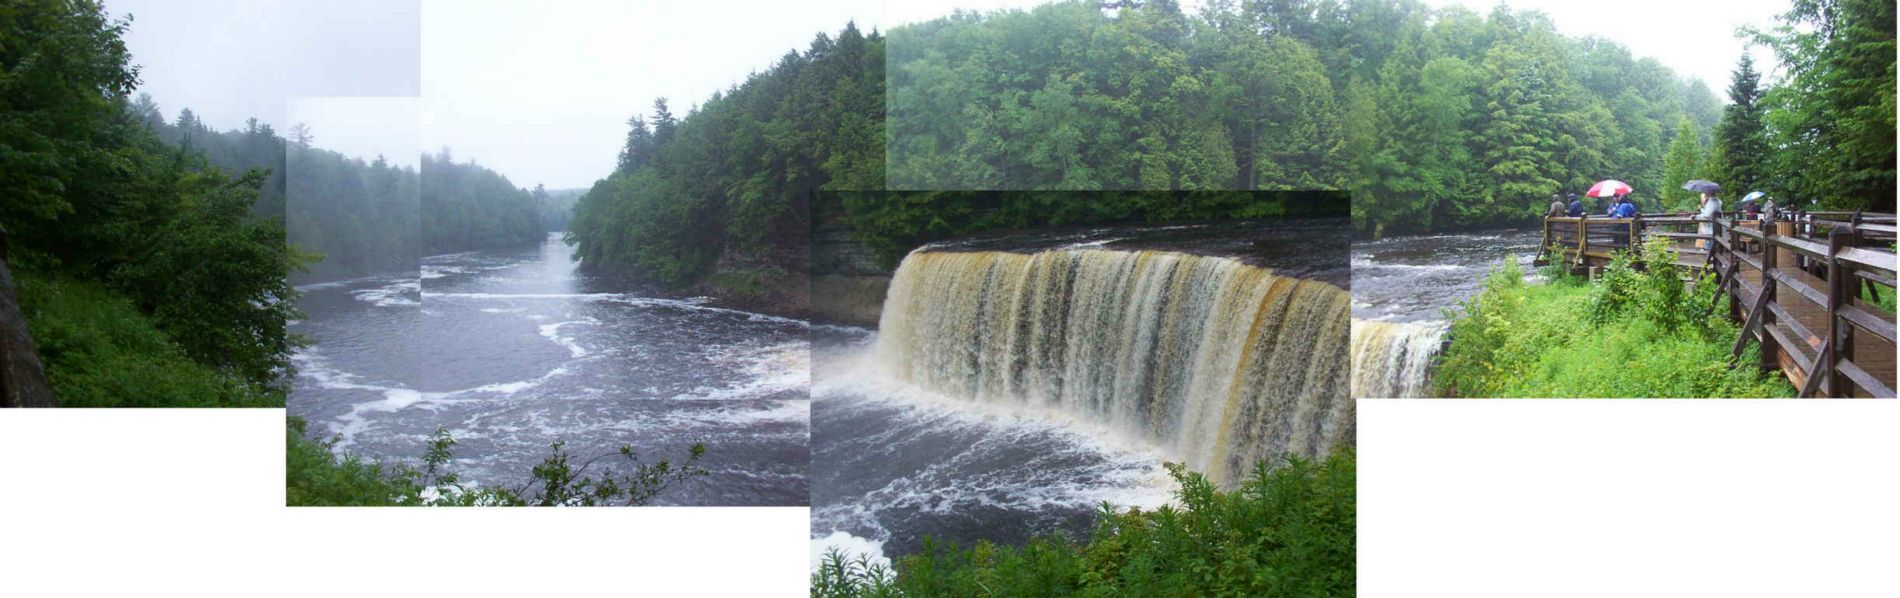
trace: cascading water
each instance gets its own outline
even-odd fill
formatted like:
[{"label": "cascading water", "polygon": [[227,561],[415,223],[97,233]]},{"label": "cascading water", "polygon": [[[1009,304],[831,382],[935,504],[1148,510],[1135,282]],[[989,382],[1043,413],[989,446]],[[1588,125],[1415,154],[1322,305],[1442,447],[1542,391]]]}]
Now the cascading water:
[{"label": "cascading water", "polygon": [[1158,251],[1124,251],[1083,249],[1034,253],[917,251],[906,257],[895,274],[883,311],[874,352],[879,365],[897,379],[942,393],[982,402],[1006,402],[1078,415],[1150,440],[1213,480],[1230,485],[1245,477],[1257,460],[1275,461],[1287,454],[1316,456],[1354,437],[1353,403],[1347,398],[1350,295],[1332,284],[1281,276],[1234,259]]},{"label": "cascading water", "polygon": [[1352,323],[1352,362],[1353,370],[1351,394],[1352,398],[1417,398],[1430,396],[1430,374],[1432,364],[1448,326],[1443,322],[1425,322],[1407,323],[1374,321],[1354,319]]}]

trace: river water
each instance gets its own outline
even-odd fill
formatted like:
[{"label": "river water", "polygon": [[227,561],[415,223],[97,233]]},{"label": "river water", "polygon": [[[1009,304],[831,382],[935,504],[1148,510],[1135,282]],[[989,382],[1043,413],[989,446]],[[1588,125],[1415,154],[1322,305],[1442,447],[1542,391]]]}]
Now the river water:
[{"label": "river water", "polygon": [[1351,404],[1344,397],[1348,313],[1346,224],[1343,220],[1074,229],[994,234],[931,246],[909,257],[894,278],[880,329],[822,326],[814,330],[812,549],[814,558],[833,548],[878,559],[918,552],[926,536],[966,546],[980,540],[1019,545],[1034,534],[1057,532],[1086,538],[1103,503],[1148,509],[1171,502],[1175,485],[1161,464],[1185,461],[1225,484],[1234,484],[1233,464],[1291,453],[1310,454],[1351,439]]},{"label": "river water", "polygon": [[1448,326],[1447,311],[1456,312],[1461,302],[1478,294],[1486,277],[1507,259],[1516,260],[1527,276],[1535,272],[1531,265],[1542,232],[1534,230],[1498,230],[1463,233],[1398,237],[1354,243],[1351,252],[1353,339],[1353,396],[1360,398],[1416,398],[1430,396],[1431,367]]},{"label": "river water", "polygon": [[300,306],[307,314],[293,329],[316,342],[294,355],[297,371],[288,413],[308,419],[313,432],[338,435],[338,448],[368,458],[419,461],[428,435],[440,426],[455,437],[453,468],[467,482],[517,486],[549,452],[548,443],[562,441],[577,460],[631,445],[645,461],[682,457],[693,442],[708,447],[699,464],[712,472],[672,488],[655,499],[658,504],[715,505],[806,505],[808,498],[810,344],[807,322],[713,306],[704,298],[676,297],[576,271],[569,247],[553,234],[539,246],[512,251],[482,251],[424,258],[420,274],[364,278],[305,286]]},{"label": "river water", "polygon": [[1400,322],[1444,321],[1442,310],[1456,307],[1460,301],[1476,295],[1488,273],[1499,266],[1507,256],[1514,256],[1527,274],[1534,270],[1530,265],[1542,233],[1535,230],[1498,230],[1467,233],[1394,237],[1376,241],[1357,241],[1353,243],[1351,267],[1354,319]]}]

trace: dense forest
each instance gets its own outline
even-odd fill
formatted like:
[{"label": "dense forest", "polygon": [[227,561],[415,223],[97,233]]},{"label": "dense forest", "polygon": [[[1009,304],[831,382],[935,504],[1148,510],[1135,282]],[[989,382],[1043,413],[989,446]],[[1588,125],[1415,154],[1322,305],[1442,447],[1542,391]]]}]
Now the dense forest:
[{"label": "dense forest", "polygon": [[1169,0],[1156,0],[1105,10],[1098,1],[1059,2],[1024,11],[966,12],[889,32],[889,183],[893,189],[1350,189],[1356,226],[1370,234],[1504,223],[1534,218],[1552,193],[1581,192],[1598,179],[1617,178],[1634,184],[1645,209],[1684,208],[1689,196],[1672,190],[1691,177],[1837,207],[1884,206],[1893,193],[1893,16],[1891,2],[1798,2],[1775,31],[1754,34],[1756,42],[1773,47],[1791,72],[1784,82],[1764,90],[1731,91],[1728,109],[1702,81],[1681,79],[1658,62],[1598,37],[1564,37],[1543,14],[1498,8],[1483,16],[1460,7],[1432,8],[1412,0],[1212,2],[1194,16]]},{"label": "dense forest", "polygon": [[[599,182],[577,201],[568,237],[585,267],[631,273],[680,288],[728,276],[757,280],[752,274],[763,267],[779,274],[804,272],[808,234],[813,225],[842,224],[858,239],[886,253],[904,251],[925,240],[989,229],[1110,221],[1244,218],[1322,212],[1297,199],[1220,193],[1095,195],[1057,192],[992,194],[951,192],[884,193],[884,38],[846,26],[835,39],[822,33],[805,52],[789,52],[774,67],[712,97],[682,118],[674,117],[665,99],[656,101],[650,114],[633,117],[616,172]],[[1343,200],[1332,212],[1346,213]]]},{"label": "dense forest", "polygon": [[110,19],[95,1],[24,0],[0,10],[0,128],[0,220],[6,226],[6,264],[16,276],[21,306],[56,394],[64,406],[282,406],[284,397],[282,378],[293,342],[285,327],[295,312],[286,276],[299,262],[286,243],[281,219],[255,204],[269,177],[262,170],[229,175],[198,152],[166,145],[145,122],[128,97],[140,79],[122,40],[128,21]]},{"label": "dense forest", "polygon": [[185,107],[169,122],[151,97],[141,93],[130,109],[162,141],[184,152],[202,154],[205,163],[230,173],[262,168],[265,177],[255,211],[261,217],[281,217],[287,222],[289,242],[321,259],[307,265],[307,277],[320,279],[414,270],[421,255],[518,246],[544,238],[549,216],[543,199],[512,185],[503,175],[473,163],[455,163],[448,148],[422,157],[420,169],[390,163],[384,156],[368,161],[320,148],[315,131],[301,124],[292,126],[287,138],[253,117],[240,129],[217,131]]},{"label": "dense forest", "polygon": [[883,189],[883,38],[874,32],[867,36],[850,24],[835,38],[820,33],[806,52],[788,52],[771,68],[711,97],[681,118],[674,115],[665,99],[655,100],[651,114],[633,117],[615,172],[595,184],[576,204],[568,236],[584,266],[595,269],[630,272],[665,285],[681,287],[702,282],[722,259],[730,263],[770,263],[766,267],[801,272],[814,207],[820,191]]}]

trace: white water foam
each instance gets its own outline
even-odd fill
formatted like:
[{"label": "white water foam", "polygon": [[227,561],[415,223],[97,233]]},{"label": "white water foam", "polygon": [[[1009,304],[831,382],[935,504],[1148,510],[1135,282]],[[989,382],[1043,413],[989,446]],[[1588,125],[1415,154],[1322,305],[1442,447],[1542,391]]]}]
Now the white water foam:
[{"label": "white water foam", "polygon": [[558,333],[562,327],[577,324],[589,325],[598,324],[598,320],[591,318],[583,318],[585,319],[538,325],[538,331],[541,336],[566,348],[570,353],[571,357],[577,359],[588,355],[589,351],[571,337],[562,335]]},{"label": "white water foam", "polygon": [[402,306],[421,306],[418,301],[405,296],[409,291],[420,292],[420,280],[407,280],[376,288],[355,290],[351,294],[357,299],[379,307]]}]

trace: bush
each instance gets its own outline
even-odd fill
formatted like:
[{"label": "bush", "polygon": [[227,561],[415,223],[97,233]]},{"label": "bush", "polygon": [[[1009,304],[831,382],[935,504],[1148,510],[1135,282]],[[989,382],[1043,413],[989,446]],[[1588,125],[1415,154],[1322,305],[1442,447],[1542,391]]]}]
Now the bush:
[{"label": "bush", "polygon": [[22,270],[20,274],[19,298],[48,377],[63,407],[282,407],[285,399],[282,390],[262,386],[189,359],[184,350],[159,328],[152,317],[141,312],[130,299],[98,283],[33,274]]},{"label": "bush", "polygon": [[830,597],[868,596],[1214,596],[1351,596],[1355,587],[1355,461],[1351,448],[1340,448],[1320,463],[1294,458],[1277,470],[1258,462],[1253,475],[1234,491],[1219,491],[1201,475],[1170,463],[1169,472],[1180,485],[1177,496],[1181,506],[1117,512],[1106,503],[1091,539],[1075,543],[1061,536],[1038,536],[1019,548],[982,543],[966,548],[926,540],[922,552],[900,558],[893,572],[862,558],[853,561],[833,551],[812,576],[812,595]]},{"label": "bush", "polygon": [[[650,464],[642,462],[630,446],[586,459],[575,467],[561,440],[550,444],[550,455],[532,469],[529,481],[517,487],[465,487],[449,467],[455,440],[442,428],[432,434],[420,469],[407,465],[365,461],[354,455],[337,455],[334,450],[336,439],[310,439],[304,419],[290,416],[287,423],[286,504],[292,506],[563,506],[644,505],[673,485],[709,473],[695,464],[705,451],[702,444],[691,445],[686,459],[679,465],[665,459]],[[625,473],[608,470],[595,477],[585,473],[603,459],[617,459],[627,462]]]},{"label": "bush", "polygon": [[1731,360],[1731,345],[1740,331],[1718,311],[1710,313],[1715,287],[1706,277],[1690,291],[1681,281],[1674,254],[1660,243],[1646,247],[1642,257],[1618,256],[1594,283],[1557,272],[1548,284],[1526,285],[1513,258],[1492,272],[1479,295],[1461,304],[1463,315],[1454,314],[1450,343],[1440,360],[1435,382],[1442,396],[1495,397],[1791,397],[1795,391],[1781,376],[1766,374],[1755,367],[1758,348],[1750,346],[1740,360]]}]

